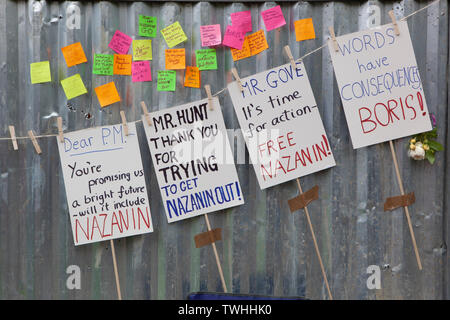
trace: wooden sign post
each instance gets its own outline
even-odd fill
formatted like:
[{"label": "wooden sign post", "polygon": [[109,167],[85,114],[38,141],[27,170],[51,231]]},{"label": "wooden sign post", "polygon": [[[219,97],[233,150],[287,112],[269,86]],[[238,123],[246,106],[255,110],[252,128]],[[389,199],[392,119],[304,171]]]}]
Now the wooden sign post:
[{"label": "wooden sign post", "polygon": [[115,277],[116,287],[117,292],[118,300],[122,300],[121,290],[120,285],[118,270],[115,251],[114,242],[112,238],[110,241],[112,257],[113,261],[113,265]]}]

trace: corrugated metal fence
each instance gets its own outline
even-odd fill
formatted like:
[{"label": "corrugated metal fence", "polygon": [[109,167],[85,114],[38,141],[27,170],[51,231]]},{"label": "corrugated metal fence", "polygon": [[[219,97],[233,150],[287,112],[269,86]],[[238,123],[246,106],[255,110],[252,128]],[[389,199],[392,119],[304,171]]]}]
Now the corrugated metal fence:
[{"label": "corrugated metal fence", "polygon": [[[417,201],[410,209],[424,270],[418,271],[403,210],[384,213],[382,209],[384,198],[399,194],[388,144],[384,144],[353,150],[351,144],[328,51],[322,50],[304,60],[337,164],[334,168],[301,179],[306,190],[316,184],[320,186],[320,200],[312,203],[310,208],[322,255],[334,297],[338,299],[440,299],[449,297],[449,262],[446,248],[450,223],[445,215],[449,213],[450,164],[448,151],[440,153],[434,165],[408,160],[404,146],[405,139],[395,142],[406,190],[415,192]],[[156,83],[132,83],[130,77],[92,76],[92,62],[67,69],[60,50],[63,46],[80,41],[90,62],[94,53],[109,53],[108,43],[116,29],[137,37],[138,14],[158,16],[158,29],[178,20],[189,38],[185,45],[189,64],[193,64],[193,51],[200,48],[199,25],[220,23],[223,31],[232,12],[251,9],[254,31],[264,27],[259,13],[277,3],[203,3],[13,1],[3,0],[0,4],[0,136],[8,137],[8,124],[14,124],[18,135],[23,137],[30,128],[38,134],[56,133],[56,115],[62,115],[67,131],[120,122],[119,111],[124,109],[129,121],[140,119],[139,102],[144,99],[153,111],[199,99],[205,95],[203,90],[183,88],[183,72],[177,72],[177,89],[175,93],[156,92]],[[73,243],[64,188],[55,138],[44,138],[39,140],[44,153],[38,157],[29,140],[20,140],[19,151],[13,152],[10,141],[0,141],[0,299],[37,299],[116,299],[116,293],[109,241],[77,247]],[[223,240],[218,245],[228,287],[232,292],[272,295],[306,296],[315,299],[328,298],[304,214],[288,212],[287,200],[298,193],[294,181],[261,191],[244,151],[242,138],[237,129],[234,137],[239,177],[246,199],[245,205],[210,215],[212,227],[223,227]],[[222,291],[211,247],[195,249],[193,235],[206,230],[204,219],[199,217],[167,225],[142,125],[137,124],[155,226],[155,233],[115,241],[123,296],[127,299],[165,299],[184,298],[192,291]],[[389,21],[388,11],[393,8],[399,18],[424,6],[430,2],[406,0],[399,2],[314,2],[280,3],[288,25],[267,35],[270,48],[259,55],[234,64],[229,49],[217,50],[219,71],[202,72],[202,84],[211,83],[213,93],[224,87],[231,79],[230,68],[236,64],[241,76],[246,76],[285,63],[281,48],[289,43],[296,58],[322,45],[328,37],[328,26],[334,25],[337,36]],[[448,141],[448,2],[444,0],[408,20],[412,39],[430,111],[437,116],[440,142]],[[74,73],[80,73],[89,93],[73,100],[69,107],[58,81]],[[114,79],[123,101],[101,111],[93,88]],[[29,63],[50,59],[53,83],[45,85],[30,85]],[[317,39],[296,43],[293,27],[294,20],[313,17]],[[156,79],[156,70],[164,69],[165,40],[159,35],[153,41],[152,73]],[[66,286],[66,267],[77,264],[81,269],[81,290],[69,290]],[[239,128],[229,97],[225,91],[220,97],[227,128]],[[381,266],[381,290],[369,290],[366,285],[368,265]]]}]

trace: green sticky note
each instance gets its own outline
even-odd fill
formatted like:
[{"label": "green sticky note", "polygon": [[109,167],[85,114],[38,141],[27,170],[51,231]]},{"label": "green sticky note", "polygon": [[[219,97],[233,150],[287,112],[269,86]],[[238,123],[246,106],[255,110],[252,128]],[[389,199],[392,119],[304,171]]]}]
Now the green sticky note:
[{"label": "green sticky note", "polygon": [[146,40],[133,40],[132,44],[133,52],[133,60],[135,61],[152,60],[152,40],[148,39]]},{"label": "green sticky note", "polygon": [[112,54],[94,54],[93,70],[92,71],[93,74],[102,75],[113,75],[113,71],[114,57]]},{"label": "green sticky note", "polygon": [[49,61],[43,61],[41,62],[31,63],[30,66],[30,71],[31,83],[34,84],[40,83],[51,82],[51,78],[50,67]]},{"label": "green sticky note", "polygon": [[175,91],[176,85],[176,71],[174,70],[159,70],[157,74],[157,90],[160,91]]},{"label": "green sticky note", "polygon": [[139,15],[139,36],[152,37],[156,37],[157,25],[157,18],[151,16]]},{"label": "green sticky note", "polygon": [[200,71],[205,70],[217,70],[217,62],[216,49],[203,49],[199,50],[196,50],[196,64]]},{"label": "green sticky note", "polygon": [[76,97],[81,95],[87,93],[87,90],[81,78],[80,74],[76,74],[63,80],[61,80],[61,84],[68,100],[69,100]]}]

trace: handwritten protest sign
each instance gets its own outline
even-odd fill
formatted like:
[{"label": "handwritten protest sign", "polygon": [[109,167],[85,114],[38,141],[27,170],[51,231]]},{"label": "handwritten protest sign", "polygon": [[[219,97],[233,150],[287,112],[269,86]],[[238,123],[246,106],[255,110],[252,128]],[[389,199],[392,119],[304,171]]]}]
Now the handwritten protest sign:
[{"label": "handwritten protest sign", "polygon": [[147,16],[143,15],[139,15],[139,20],[138,22],[139,26],[139,30],[138,32],[139,36],[152,37],[152,38],[156,37],[157,25],[157,17]]},{"label": "handwritten protest sign", "polygon": [[214,110],[208,108],[208,99],[198,101],[179,106],[161,110],[151,113],[151,126],[143,119],[144,126],[167,218],[169,223],[211,212],[221,210],[244,203],[242,192],[238,179],[232,155],[218,98],[214,97]]},{"label": "handwritten protest sign", "polygon": [[44,61],[40,62],[30,63],[30,73],[31,83],[34,84],[40,83],[51,82],[51,78],[50,65],[49,61]]},{"label": "handwritten protest sign", "polygon": [[200,72],[198,67],[194,66],[188,66],[186,67],[184,87],[200,88]]},{"label": "handwritten protest sign", "polygon": [[226,29],[224,36],[223,42],[223,45],[240,50],[242,49],[243,41],[244,43],[245,33],[237,26],[228,25]]},{"label": "handwritten protest sign", "polygon": [[152,40],[148,39],[143,39],[145,40],[133,40],[132,44],[133,52],[133,60],[136,61],[148,60],[152,60]]},{"label": "handwritten protest sign", "polygon": [[132,64],[132,82],[152,81],[150,63],[149,61],[133,61]]},{"label": "handwritten protest sign", "polygon": [[172,70],[158,70],[157,79],[157,90],[160,91],[175,91],[176,87],[176,71]]},{"label": "handwritten protest sign", "polygon": [[334,166],[335,162],[328,139],[326,135],[318,109],[303,63],[297,61],[295,70],[288,64],[241,79],[244,91],[241,92],[236,81],[229,84],[228,89],[253,165],[260,187],[263,189]]},{"label": "handwritten protest sign", "polygon": [[87,59],[84,52],[80,42],[75,43],[62,48],[61,49],[67,65],[69,67],[80,64],[88,61],[87,60]]},{"label": "handwritten protest sign", "polygon": [[260,53],[268,48],[268,46],[265,35],[263,29],[256,32],[245,37],[245,39],[241,50],[231,48],[232,57],[234,61],[236,61],[253,56]]},{"label": "handwritten protest sign", "polygon": [[122,54],[114,54],[113,73],[116,75],[131,75],[131,73],[132,55]]},{"label": "handwritten protest sign", "polygon": [[79,245],[152,232],[153,228],[144,174],[136,131],[135,123],[128,123],[129,136],[125,136],[122,125],[107,126],[71,132],[64,134],[64,143],[58,142],[58,146],[65,185],[74,244]]},{"label": "handwritten protest sign", "polygon": [[181,26],[177,20],[176,22],[172,24],[161,30],[161,34],[162,34],[168,46],[171,48],[185,41],[187,41],[187,38]]},{"label": "handwritten protest sign", "polygon": [[61,80],[61,84],[68,100],[77,97],[86,93],[87,93],[87,90],[81,78],[80,74],[76,74],[72,76],[65,79]]},{"label": "handwritten protest sign", "polygon": [[251,32],[252,30],[251,12],[252,11],[248,10],[247,11],[235,12],[230,14],[231,22],[232,25],[239,28],[242,32],[246,33],[247,32]]},{"label": "handwritten protest sign", "polygon": [[110,54],[94,54],[93,71],[92,69],[93,74],[102,75],[113,75],[114,56]]},{"label": "handwritten protest sign", "polygon": [[132,43],[132,38],[119,30],[116,30],[108,46],[110,48],[114,51],[119,54],[127,54]]},{"label": "handwritten protest sign", "polygon": [[200,26],[200,31],[202,47],[205,47],[216,46],[221,44],[221,31],[220,24],[217,24],[213,25],[208,25]]},{"label": "handwritten protest sign", "polygon": [[205,70],[217,70],[217,61],[216,50],[214,49],[199,49],[201,50],[196,50],[196,64],[200,71]]},{"label": "handwritten protest sign", "polygon": [[95,91],[99,102],[102,108],[117,102],[121,101],[119,94],[113,81],[95,88]]},{"label": "handwritten protest sign", "polygon": [[263,20],[267,31],[269,31],[280,27],[285,25],[286,23],[285,19],[280,6],[278,4],[278,6],[262,11],[261,14]]},{"label": "handwritten protest sign", "polygon": [[185,69],[186,65],[186,55],[185,50],[186,49],[183,48],[179,49],[166,49],[165,52],[165,61],[166,69],[170,70]]},{"label": "handwritten protest sign", "polygon": [[312,18],[305,18],[307,19],[303,19],[295,21],[294,22],[295,31],[296,37],[296,41],[300,41],[312,39],[315,39],[315,32]]},{"label": "handwritten protest sign", "polygon": [[378,27],[374,29],[358,32],[337,37],[339,49],[336,53],[332,43],[328,43],[343,106],[354,149],[427,131],[432,129],[418,68],[413,49],[406,21],[397,21],[401,34],[397,37],[391,24]]}]

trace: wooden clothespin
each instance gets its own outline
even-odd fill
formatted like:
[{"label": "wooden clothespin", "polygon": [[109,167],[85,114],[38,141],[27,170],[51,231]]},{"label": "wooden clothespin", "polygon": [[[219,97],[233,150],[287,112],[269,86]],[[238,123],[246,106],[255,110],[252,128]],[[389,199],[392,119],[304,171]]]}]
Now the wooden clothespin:
[{"label": "wooden clothespin", "polygon": [[124,129],[125,136],[128,136],[129,132],[128,131],[128,127],[127,122],[124,111],[122,111],[124,110],[120,111],[120,115],[122,120],[122,124]]},{"label": "wooden clothespin", "polygon": [[142,110],[144,114],[148,124],[150,126],[152,125],[150,116],[148,112],[148,110],[144,101],[141,101],[141,104]]},{"label": "wooden clothespin", "polygon": [[334,27],[330,26],[329,29],[329,30],[331,37],[332,42],[333,40],[333,45],[336,52],[340,51],[339,50],[338,44],[336,38],[334,30]]},{"label": "wooden clothespin", "polygon": [[14,150],[18,150],[18,146],[16,137],[15,132],[15,127],[11,125],[10,124],[9,129],[12,140],[13,148]]},{"label": "wooden clothespin", "polygon": [[244,88],[243,88],[241,80],[239,76],[236,68],[232,68],[231,71],[238,84],[239,88],[241,92],[244,91]]},{"label": "wooden clothespin", "polygon": [[28,131],[28,135],[30,138],[37,153],[37,154],[41,154],[42,152],[42,151],[33,132],[34,131],[30,130]]},{"label": "wooden clothespin", "polygon": [[294,71],[296,68],[296,63],[294,59],[290,48],[289,45],[286,45],[284,48],[284,50],[286,54],[290,61],[291,65]]},{"label": "wooden clothespin", "polygon": [[208,104],[211,111],[214,109],[213,104],[213,97],[212,97],[210,85],[205,85],[204,87],[207,94],[208,100]]},{"label": "wooden clothespin", "polygon": [[62,123],[62,117],[57,117],[57,122],[58,132],[59,140],[62,144],[64,141],[63,130],[62,125],[63,121]]},{"label": "wooden clothespin", "polygon": [[399,36],[400,34],[400,32],[396,18],[393,10],[391,10],[390,12],[389,10],[389,15],[391,19],[394,26],[394,30],[396,35]]}]

